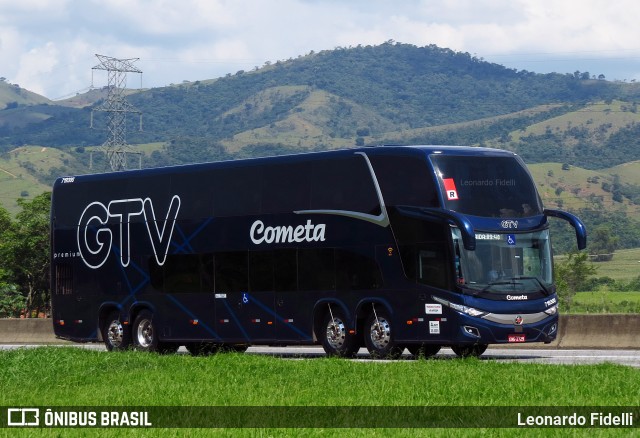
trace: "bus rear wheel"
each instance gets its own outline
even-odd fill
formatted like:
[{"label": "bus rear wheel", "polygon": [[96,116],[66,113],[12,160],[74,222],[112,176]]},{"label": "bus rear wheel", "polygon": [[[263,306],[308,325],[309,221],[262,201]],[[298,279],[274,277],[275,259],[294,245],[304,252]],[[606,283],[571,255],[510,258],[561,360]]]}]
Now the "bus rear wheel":
[{"label": "bus rear wheel", "polygon": [[238,353],[244,353],[249,348],[249,344],[223,344],[221,347],[221,351],[225,352]]},{"label": "bus rear wheel", "polygon": [[142,310],[135,319],[133,326],[133,344],[136,350],[142,351],[164,353],[174,353],[178,350],[179,345],[175,343],[171,343],[159,342],[158,335],[158,331],[153,319],[153,313],[147,310]]},{"label": "bus rear wheel", "polygon": [[350,333],[347,327],[346,318],[340,309],[336,308],[331,310],[324,315],[323,322],[319,334],[323,348],[328,356],[347,357],[352,357],[356,355],[360,347],[360,344],[355,335]]},{"label": "bus rear wheel", "polygon": [[101,329],[102,331],[102,337],[108,351],[119,351],[128,349],[131,344],[131,334],[129,326],[124,324],[120,321],[119,312],[114,311],[109,313]]},{"label": "bus rear wheel", "polygon": [[426,344],[408,344],[407,348],[411,354],[418,358],[422,357],[423,358],[428,358],[436,355],[440,351],[441,347],[440,345]]},{"label": "bus rear wheel", "polygon": [[376,309],[374,308],[365,321],[365,326],[364,334],[365,344],[371,356],[375,358],[396,358],[400,356],[404,348],[397,345],[394,340],[394,335],[392,329],[391,319],[388,313],[383,309]]},{"label": "bus rear wheel", "polygon": [[456,355],[463,358],[470,357],[478,357],[482,355],[486,350],[488,346],[487,344],[477,344],[473,345],[454,345],[450,347]]}]

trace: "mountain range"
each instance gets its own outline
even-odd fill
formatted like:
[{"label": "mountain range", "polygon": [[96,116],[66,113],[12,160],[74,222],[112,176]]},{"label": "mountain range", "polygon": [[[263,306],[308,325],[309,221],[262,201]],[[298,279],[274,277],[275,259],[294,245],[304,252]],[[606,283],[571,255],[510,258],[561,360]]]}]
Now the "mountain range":
[{"label": "mountain range", "polygon": [[[127,117],[127,141],[133,150],[142,154],[142,167],[148,167],[380,144],[454,144],[496,147],[517,152],[530,166],[546,202],[571,208],[622,212],[635,223],[640,221],[640,115],[636,110],[640,95],[640,84],[608,81],[599,75],[583,72],[542,74],[506,68],[471,55],[431,45],[423,47],[390,42],[381,45],[338,48],[271,63],[250,71],[240,71],[221,77],[151,89],[127,90],[127,102],[142,114],[141,122],[135,113]],[[31,196],[48,187],[57,175],[104,171],[104,156],[94,151],[107,140],[105,112],[91,111],[103,104],[108,91],[105,86],[58,102],[49,100],[0,79],[0,203],[12,206],[11,196]],[[130,167],[138,166],[137,158],[131,160]]]}]

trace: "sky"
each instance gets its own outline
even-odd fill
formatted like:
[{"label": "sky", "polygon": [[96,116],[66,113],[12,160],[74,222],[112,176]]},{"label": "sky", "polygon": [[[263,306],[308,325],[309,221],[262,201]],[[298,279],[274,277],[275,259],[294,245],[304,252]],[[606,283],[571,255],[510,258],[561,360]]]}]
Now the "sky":
[{"label": "sky", "polygon": [[107,85],[107,72],[92,68],[101,64],[96,54],[122,59],[134,59],[133,65],[143,73],[128,73],[126,86],[132,88],[158,87],[190,81],[212,79],[311,53],[342,47],[381,44],[389,40],[419,46],[434,45],[471,54],[479,58],[515,69],[542,73],[557,72],[561,73],[586,72],[596,76],[603,74],[607,80],[640,80],[640,1],[634,0],[262,0],[0,0],[0,75],[8,82],[55,100]]}]

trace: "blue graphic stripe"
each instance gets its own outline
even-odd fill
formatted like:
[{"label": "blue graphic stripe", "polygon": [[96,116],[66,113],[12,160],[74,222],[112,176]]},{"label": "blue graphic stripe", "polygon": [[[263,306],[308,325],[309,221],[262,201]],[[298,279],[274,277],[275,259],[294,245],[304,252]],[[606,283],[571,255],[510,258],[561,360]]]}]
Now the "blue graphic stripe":
[{"label": "blue graphic stripe", "polygon": [[226,299],[222,300],[226,308],[234,321],[242,333],[244,338],[248,341],[252,340],[251,339],[250,337],[244,329],[241,323],[238,319],[231,307],[228,303]]},{"label": "blue graphic stripe", "polygon": [[[276,312],[268,306],[264,304],[257,299],[252,296],[248,293],[246,294],[249,298],[250,302],[257,304],[259,307],[269,314],[274,317],[274,319],[282,324],[282,321]],[[312,339],[306,334],[295,326],[295,325],[291,323],[287,323],[283,325],[296,333],[306,340]]]},{"label": "blue graphic stripe", "polygon": [[175,252],[173,253],[187,252],[184,247],[188,247],[188,252],[193,253],[194,251],[191,245],[191,241],[209,225],[213,220],[213,218],[209,218],[203,222],[192,234],[187,237],[184,234],[183,230],[176,223],[176,227],[184,242],[180,245],[172,241],[172,245],[176,247]]},{"label": "blue graphic stripe", "polygon": [[176,298],[172,294],[167,294],[166,297],[168,298],[176,305],[186,314],[192,319],[195,320],[197,319],[199,321],[198,325],[202,325],[208,333],[218,340],[221,340],[221,338],[210,326],[205,323],[201,322],[198,317],[194,314],[184,305]]}]

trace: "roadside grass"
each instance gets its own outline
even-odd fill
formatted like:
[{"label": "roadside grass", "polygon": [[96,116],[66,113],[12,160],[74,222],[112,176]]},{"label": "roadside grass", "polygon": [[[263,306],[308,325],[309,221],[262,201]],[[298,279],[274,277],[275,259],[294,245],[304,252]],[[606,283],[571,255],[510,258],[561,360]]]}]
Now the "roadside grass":
[{"label": "roadside grass", "polygon": [[[0,405],[7,407],[34,406],[321,406],[583,406],[640,406],[640,369],[610,364],[579,366],[504,363],[489,360],[463,359],[408,360],[367,362],[327,358],[292,360],[247,354],[222,354],[206,357],[196,357],[181,354],[164,356],[137,352],[107,353],[68,347],[44,347],[0,351]],[[1,435],[38,436],[187,436],[191,435],[242,436],[413,436],[422,434],[433,436],[451,436],[453,429],[198,429],[123,429],[113,428],[69,429],[0,429]],[[512,436],[514,429],[462,429],[454,431],[456,436]],[[517,434],[528,436],[574,436],[581,431],[574,429],[522,429]],[[590,436],[619,436],[634,429],[591,429]]]},{"label": "roadside grass", "polygon": [[603,290],[593,291],[579,292],[574,295],[569,313],[592,314],[623,313],[640,313],[640,292],[627,292]]}]

